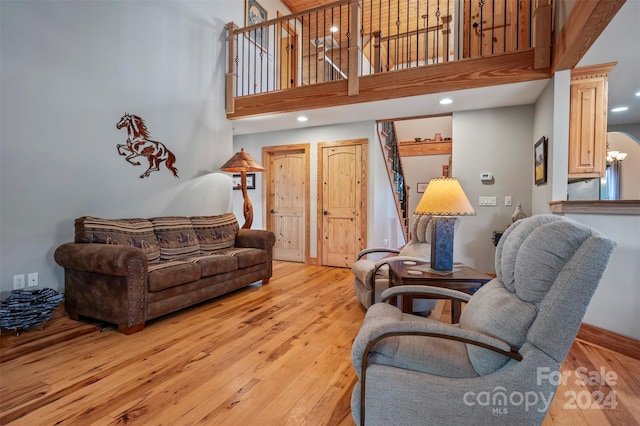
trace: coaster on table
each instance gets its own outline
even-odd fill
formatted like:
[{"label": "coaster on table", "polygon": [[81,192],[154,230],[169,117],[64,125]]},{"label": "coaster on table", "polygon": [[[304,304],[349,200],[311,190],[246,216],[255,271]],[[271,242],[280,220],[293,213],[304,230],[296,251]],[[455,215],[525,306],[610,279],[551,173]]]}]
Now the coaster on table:
[{"label": "coaster on table", "polygon": [[418,270],[408,269],[407,272],[409,275],[413,275],[418,276],[422,275],[422,272]]},{"label": "coaster on table", "polygon": [[410,265],[410,266],[418,264],[416,263],[418,262],[407,260],[406,260],[402,262],[406,265]]}]

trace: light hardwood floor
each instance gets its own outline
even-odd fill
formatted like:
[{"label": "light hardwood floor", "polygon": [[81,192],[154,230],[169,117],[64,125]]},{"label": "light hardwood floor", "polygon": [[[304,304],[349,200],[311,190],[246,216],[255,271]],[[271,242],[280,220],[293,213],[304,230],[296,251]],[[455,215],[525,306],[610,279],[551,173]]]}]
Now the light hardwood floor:
[{"label": "light hardwood floor", "polygon": [[[148,323],[142,332],[127,337],[112,328],[86,320],[75,322],[63,316],[52,320],[43,327],[22,333],[3,333],[0,342],[0,424],[49,425],[184,424],[233,425],[351,425],[350,396],[356,378],[350,362],[351,343],[364,317],[364,312],[354,298],[350,270],[275,261],[274,276],[268,286],[257,285]],[[640,361],[578,340],[574,345],[562,370],[572,373],[580,366],[592,372],[601,368],[617,373],[616,385],[579,385],[575,377],[559,388],[544,425],[640,425]],[[575,401],[576,409],[571,409],[571,392],[596,392],[615,393],[618,404],[615,409],[579,409],[584,401]],[[445,319],[449,317],[448,305],[440,301],[433,315]]]}]

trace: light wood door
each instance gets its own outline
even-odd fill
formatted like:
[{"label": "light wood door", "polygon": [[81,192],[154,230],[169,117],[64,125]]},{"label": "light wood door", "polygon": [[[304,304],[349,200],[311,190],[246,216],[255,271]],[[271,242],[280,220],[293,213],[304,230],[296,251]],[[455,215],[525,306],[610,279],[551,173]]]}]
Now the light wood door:
[{"label": "light wood door", "polygon": [[322,174],[321,185],[321,224],[321,240],[322,264],[328,266],[349,267],[355,260],[357,253],[366,246],[366,140],[340,142],[335,144],[321,145],[319,156],[321,160],[320,169]]},{"label": "light wood door", "polygon": [[530,0],[506,0],[496,1],[464,0],[464,24],[463,57],[469,57],[488,56],[506,52],[510,52],[530,48]]},{"label": "light wood door", "polygon": [[296,30],[286,23],[280,25],[281,29],[280,48],[279,56],[280,55],[279,65],[280,69],[280,89],[285,89],[292,88],[297,86],[298,58],[298,38]]},{"label": "light wood door", "polygon": [[309,167],[307,147],[290,146],[280,148],[276,147],[266,148],[263,154],[263,164],[267,165],[267,222],[267,229],[273,231],[276,237],[273,254],[274,259],[287,261],[304,262],[306,258],[308,215],[308,173]]}]

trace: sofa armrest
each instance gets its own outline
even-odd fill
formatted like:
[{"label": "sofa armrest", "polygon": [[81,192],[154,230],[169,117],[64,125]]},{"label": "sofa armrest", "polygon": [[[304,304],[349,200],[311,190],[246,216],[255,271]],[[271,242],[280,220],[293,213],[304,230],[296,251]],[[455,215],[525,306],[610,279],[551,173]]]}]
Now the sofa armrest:
[{"label": "sofa armrest", "polygon": [[275,243],[275,235],[272,231],[262,230],[239,229],[236,235],[235,245],[236,247],[255,248],[260,248],[266,250],[270,253]]},{"label": "sofa armrest", "polygon": [[58,264],[66,269],[88,272],[93,272],[107,275],[126,276],[130,273],[129,269],[129,265],[132,260],[142,262],[143,270],[147,271],[147,258],[145,253],[139,248],[116,245],[96,243],[65,243],[58,247],[54,254],[54,259]]},{"label": "sofa armrest", "polygon": [[54,254],[55,261],[65,269],[65,307],[71,319],[77,319],[81,315],[118,325],[119,330],[126,334],[130,334],[142,330],[147,317],[146,291],[148,268],[147,256],[141,249],[127,246],[97,243],[67,243],[58,247]]}]

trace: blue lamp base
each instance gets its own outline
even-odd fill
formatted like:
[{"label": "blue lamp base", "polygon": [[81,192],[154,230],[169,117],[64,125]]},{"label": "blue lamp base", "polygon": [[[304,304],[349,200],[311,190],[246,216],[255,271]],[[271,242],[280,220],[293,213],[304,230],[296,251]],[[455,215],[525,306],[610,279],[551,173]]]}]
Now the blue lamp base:
[{"label": "blue lamp base", "polygon": [[453,250],[455,217],[447,217],[437,216],[432,219],[431,232],[431,268],[437,270],[453,270]]}]

